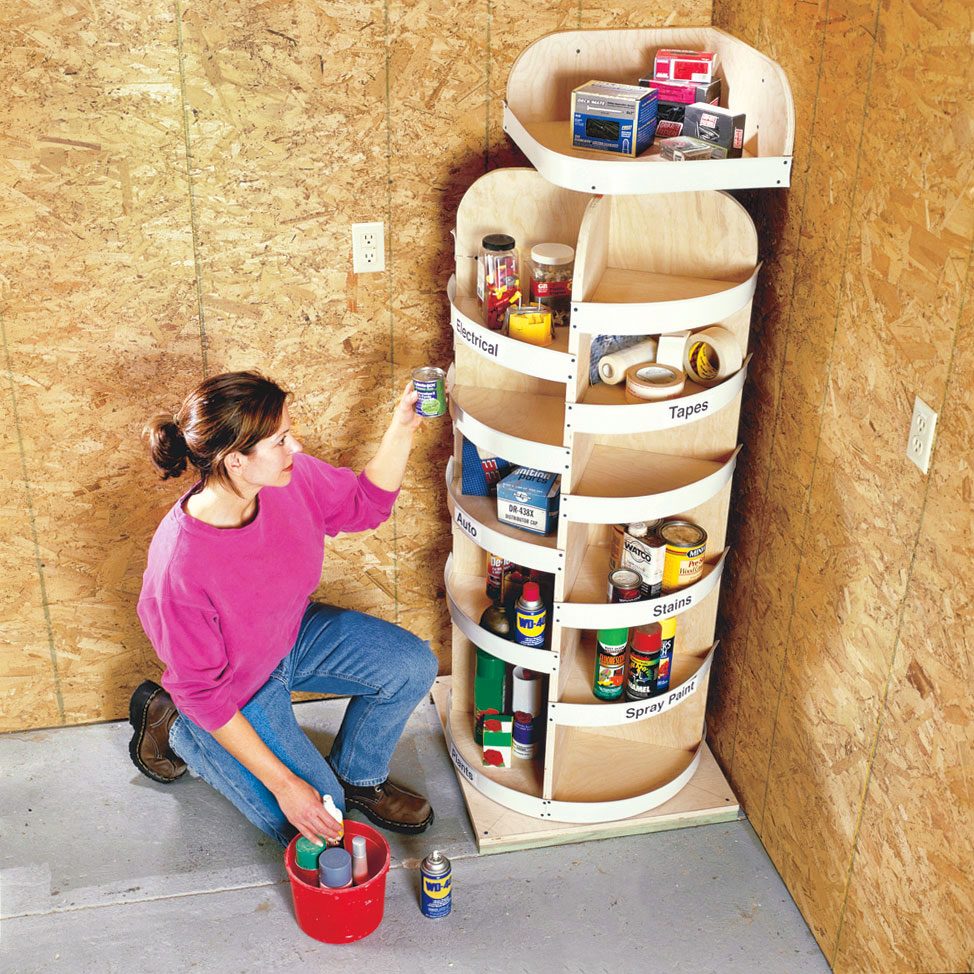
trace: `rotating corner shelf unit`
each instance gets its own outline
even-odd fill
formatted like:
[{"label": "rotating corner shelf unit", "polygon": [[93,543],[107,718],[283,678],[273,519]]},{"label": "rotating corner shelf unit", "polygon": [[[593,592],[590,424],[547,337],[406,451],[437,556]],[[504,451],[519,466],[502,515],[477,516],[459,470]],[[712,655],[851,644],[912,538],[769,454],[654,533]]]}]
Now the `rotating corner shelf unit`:
[{"label": "rotating corner shelf unit", "polygon": [[[590,348],[595,335],[654,335],[720,323],[747,349],[751,306],[758,271],[756,230],[742,205],[715,187],[788,185],[794,114],[788,84],[778,66],[721,31],[700,29],[564,32],[544,38],[523,52],[511,72],[506,105],[506,130],[539,169],[496,169],[476,181],[459,204],[456,231],[456,273],[448,285],[456,359],[449,378],[456,448],[445,473],[454,547],[445,569],[446,597],[453,624],[453,677],[439,682],[433,693],[482,852],[736,818],[738,804],[702,738],[732,481],[739,448],[736,432],[749,357],[738,372],[710,389],[689,382],[679,399],[626,404],[623,387],[589,383]],[[748,113],[748,158],[668,164],[653,156],[628,161],[570,149],[566,138],[571,89],[593,78],[628,82],[639,76],[660,47],[716,49],[730,105]],[[485,329],[476,292],[477,253],[484,234],[503,231],[514,235],[524,259],[535,243],[560,241],[576,248],[571,324],[545,349]],[[705,573],[700,581],[676,593],[637,603],[607,605],[608,544],[613,524],[679,516],[700,524],[708,533]],[[544,735],[535,760],[515,760],[512,769],[483,768],[473,736],[473,680],[476,648],[545,675]],[[679,616],[670,691],[645,702],[605,702],[592,696],[596,628],[634,625]],[[462,438],[513,462],[562,475],[558,534],[543,538],[499,523],[494,499],[463,495],[461,488]],[[549,649],[526,648],[481,629],[487,552],[555,575]]]}]

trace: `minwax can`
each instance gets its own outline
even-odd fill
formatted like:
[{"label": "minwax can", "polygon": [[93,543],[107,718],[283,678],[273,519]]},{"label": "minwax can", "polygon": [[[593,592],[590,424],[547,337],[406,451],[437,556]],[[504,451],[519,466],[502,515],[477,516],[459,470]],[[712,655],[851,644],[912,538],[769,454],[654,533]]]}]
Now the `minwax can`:
[{"label": "minwax can", "polygon": [[421,912],[428,918],[441,918],[450,914],[452,907],[452,870],[450,860],[438,850],[435,850],[421,862]]},{"label": "minwax can", "polygon": [[594,696],[603,700],[618,700],[623,696],[628,640],[628,628],[598,629],[597,638],[593,692]]},{"label": "minwax can", "polygon": [[666,550],[662,588],[664,593],[672,592],[699,580],[703,573],[704,560],[708,535],[704,529],[686,520],[668,520],[660,525],[657,532],[659,536],[666,544]]},{"label": "minwax can", "polygon": [[526,581],[523,587],[522,593],[515,603],[515,641],[520,645],[532,647],[542,647],[544,643],[546,623],[546,610],[540,595],[538,582]]},{"label": "minwax can", "polygon": [[659,625],[661,630],[661,649],[655,694],[661,694],[669,689],[675,644],[675,637],[677,625],[677,617],[662,619]]},{"label": "minwax can", "polygon": [[445,385],[445,372],[437,367],[427,366],[413,370],[412,377],[414,388],[419,395],[415,404],[415,412],[422,416],[431,418],[444,416],[446,412]]}]

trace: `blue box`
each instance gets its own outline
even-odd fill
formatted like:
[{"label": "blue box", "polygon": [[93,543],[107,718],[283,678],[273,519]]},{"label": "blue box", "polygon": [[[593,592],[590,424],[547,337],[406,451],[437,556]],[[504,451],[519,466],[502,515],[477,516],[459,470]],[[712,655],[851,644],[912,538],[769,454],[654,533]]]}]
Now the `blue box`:
[{"label": "blue box", "polygon": [[519,467],[497,484],[497,509],[499,521],[529,532],[545,535],[549,534],[556,526],[560,500],[560,479],[558,475],[537,469]]},{"label": "blue box", "polygon": [[463,437],[462,447],[461,494],[486,497],[493,493],[499,480],[509,472],[514,465],[502,458],[494,456],[483,457],[475,444]]},{"label": "blue box", "polygon": [[612,152],[632,157],[640,155],[652,144],[657,125],[657,89],[607,82],[591,81],[572,92],[572,145],[578,148]]}]

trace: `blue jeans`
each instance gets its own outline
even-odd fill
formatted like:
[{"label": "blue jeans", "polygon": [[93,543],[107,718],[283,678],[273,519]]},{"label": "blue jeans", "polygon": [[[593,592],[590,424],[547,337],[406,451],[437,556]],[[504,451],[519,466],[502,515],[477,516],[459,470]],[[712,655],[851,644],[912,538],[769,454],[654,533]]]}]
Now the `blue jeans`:
[{"label": "blue jeans", "polygon": [[[241,711],[264,742],[284,765],[323,794],[331,794],[339,808],[345,809],[344,794],[335,772],[350,785],[376,785],[387,779],[390,759],[411,712],[428,693],[437,672],[437,660],[428,643],[396,625],[353,611],[312,602],[306,609],[294,646]],[[207,732],[180,714],[170,728],[170,745],[195,773],[223,794],[258,828],[285,846],[297,832],[283,814],[273,794]],[[291,690],[351,696],[344,718],[327,761],[298,725],[291,704]]]}]

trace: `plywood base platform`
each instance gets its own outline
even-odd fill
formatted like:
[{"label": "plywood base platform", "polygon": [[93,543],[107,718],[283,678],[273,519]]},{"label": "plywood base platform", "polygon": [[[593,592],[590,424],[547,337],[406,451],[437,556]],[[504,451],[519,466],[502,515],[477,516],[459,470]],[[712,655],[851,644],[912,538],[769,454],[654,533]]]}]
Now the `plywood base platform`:
[{"label": "plywood base platform", "polygon": [[[646,813],[619,821],[581,825],[537,819],[520,814],[496,803],[483,795],[461,776],[457,776],[481,854],[540,847],[737,820],[741,817],[739,804],[705,742],[698,770],[688,785],[669,801]],[[450,677],[439,677],[431,691],[441,723],[445,724],[452,682]]]}]

